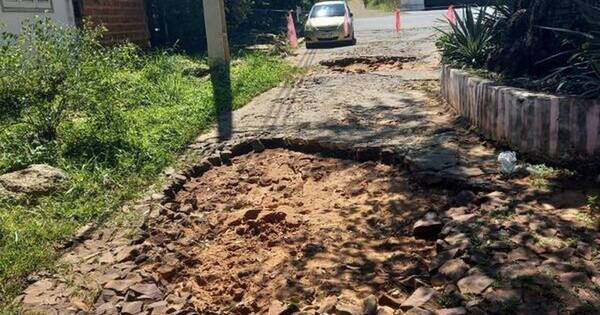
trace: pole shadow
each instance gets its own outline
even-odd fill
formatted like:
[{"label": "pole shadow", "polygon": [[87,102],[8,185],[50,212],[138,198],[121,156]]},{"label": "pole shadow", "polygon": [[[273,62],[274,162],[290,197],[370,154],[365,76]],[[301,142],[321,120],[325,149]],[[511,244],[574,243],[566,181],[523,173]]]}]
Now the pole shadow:
[{"label": "pole shadow", "polygon": [[220,141],[226,141],[232,138],[232,121],[233,101],[233,97],[231,83],[231,75],[229,63],[219,63],[211,66],[210,75],[211,82],[213,89],[213,102],[217,116],[218,137]]}]

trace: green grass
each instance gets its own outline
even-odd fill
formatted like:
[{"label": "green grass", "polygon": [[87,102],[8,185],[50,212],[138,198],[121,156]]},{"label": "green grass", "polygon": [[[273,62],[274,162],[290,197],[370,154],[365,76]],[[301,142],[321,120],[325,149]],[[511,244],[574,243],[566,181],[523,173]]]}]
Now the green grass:
[{"label": "green grass", "polygon": [[360,1],[364,1],[365,5],[366,8],[371,9],[385,11],[393,11],[399,8],[399,1],[397,0],[362,0]]},{"label": "green grass", "polygon": [[[37,270],[53,267],[56,257],[55,244],[69,238],[82,226],[88,223],[102,221],[109,217],[127,201],[139,197],[146,188],[156,180],[163,169],[175,163],[177,157],[194,137],[211,126],[216,114],[212,88],[210,80],[184,75],[184,70],[205,65],[204,59],[172,54],[141,56],[138,67],[119,70],[110,76],[122,81],[123,90],[110,92],[106,97],[114,97],[123,103],[120,110],[127,127],[117,138],[127,140],[127,144],[105,152],[92,146],[97,142],[85,142],[96,132],[89,121],[76,115],[70,120],[61,125],[58,139],[42,154],[30,157],[31,150],[15,151],[14,155],[6,152],[0,154],[0,174],[15,168],[15,159],[30,162],[46,162],[63,169],[70,175],[69,190],[60,194],[26,202],[9,200],[0,201],[0,312],[8,310],[8,305],[23,288],[25,276]],[[231,71],[231,82],[234,108],[238,108],[249,102],[255,96],[291,77],[297,71],[280,58],[256,54],[241,54],[233,65]],[[10,147],[19,138],[10,134],[7,121],[0,120],[0,147]]]}]

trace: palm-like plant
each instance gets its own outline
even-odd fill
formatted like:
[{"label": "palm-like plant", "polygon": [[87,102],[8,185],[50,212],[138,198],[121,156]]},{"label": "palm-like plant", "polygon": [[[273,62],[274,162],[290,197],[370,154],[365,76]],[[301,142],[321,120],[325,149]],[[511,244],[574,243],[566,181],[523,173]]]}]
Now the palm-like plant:
[{"label": "palm-like plant", "polygon": [[479,12],[475,13],[472,6],[467,5],[459,15],[454,11],[455,21],[447,21],[450,27],[450,30],[439,28],[437,30],[443,34],[437,44],[438,49],[441,51],[444,62],[477,68],[483,67],[488,57],[490,51],[492,47],[493,29],[485,15],[486,7],[479,7]]},{"label": "palm-like plant", "polygon": [[547,59],[548,60],[561,57],[566,55],[570,56],[567,65],[558,68],[546,78],[546,81],[556,82],[556,90],[560,92],[567,92],[577,94],[584,97],[596,98],[600,98],[600,7],[591,5],[578,0],[578,2],[582,9],[583,15],[588,23],[591,27],[589,31],[585,32],[557,28],[545,27],[540,27],[542,28],[555,31],[569,36],[575,48],[571,50],[566,50]]}]

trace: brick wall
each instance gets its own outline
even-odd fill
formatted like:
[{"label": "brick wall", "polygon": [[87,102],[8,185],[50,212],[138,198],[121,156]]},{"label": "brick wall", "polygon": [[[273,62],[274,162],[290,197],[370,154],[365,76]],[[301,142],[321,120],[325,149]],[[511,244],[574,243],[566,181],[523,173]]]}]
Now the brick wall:
[{"label": "brick wall", "polygon": [[137,44],[145,48],[149,46],[149,33],[147,21],[144,0],[79,0],[82,8],[82,15],[84,19],[89,19],[96,23],[102,23],[108,30],[105,40],[110,43],[129,41]]}]

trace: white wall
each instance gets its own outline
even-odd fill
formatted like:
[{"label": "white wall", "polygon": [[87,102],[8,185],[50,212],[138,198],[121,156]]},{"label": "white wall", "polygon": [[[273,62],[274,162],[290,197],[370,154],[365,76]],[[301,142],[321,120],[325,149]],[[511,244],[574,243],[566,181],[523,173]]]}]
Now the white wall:
[{"label": "white wall", "polygon": [[2,29],[14,33],[18,33],[21,29],[21,23],[25,20],[36,16],[47,16],[59,23],[65,25],[74,25],[75,23],[74,14],[72,4],[72,0],[52,0],[53,8],[52,12],[4,12],[0,6],[0,25],[2,25]]}]

